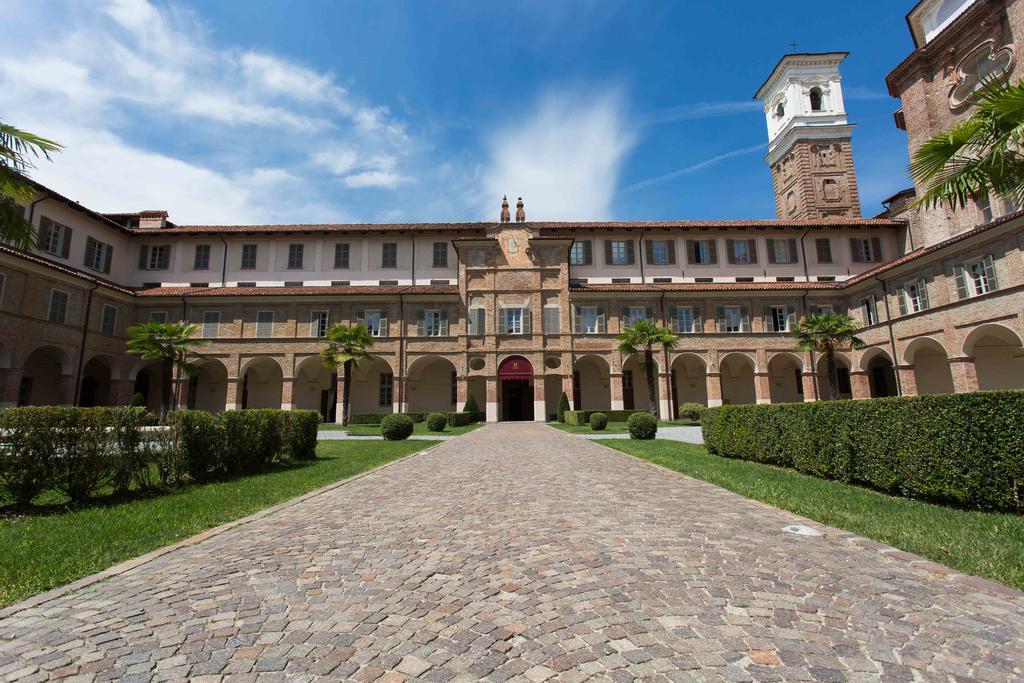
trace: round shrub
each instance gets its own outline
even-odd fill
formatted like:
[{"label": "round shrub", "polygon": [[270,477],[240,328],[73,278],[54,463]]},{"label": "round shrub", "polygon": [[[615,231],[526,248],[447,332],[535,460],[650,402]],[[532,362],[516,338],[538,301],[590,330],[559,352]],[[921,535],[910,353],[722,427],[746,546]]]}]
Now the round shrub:
[{"label": "round shrub", "polygon": [[630,416],[627,420],[627,426],[631,439],[646,440],[654,439],[657,431],[657,419],[648,413],[644,412],[638,412]]},{"label": "round shrub", "polygon": [[436,412],[432,412],[427,415],[425,420],[428,430],[434,432],[442,432],[446,430],[447,418],[445,414]]},{"label": "round shrub", "polygon": [[408,416],[404,414],[389,414],[384,417],[381,422],[381,433],[385,440],[397,441],[406,439],[413,433],[414,427],[413,420]]},{"label": "round shrub", "polygon": [[596,412],[591,414],[589,421],[592,431],[602,431],[606,429],[608,422],[608,416],[602,412]]},{"label": "round shrub", "polygon": [[132,397],[129,405],[132,407],[146,407],[147,403],[146,398],[142,393],[135,393]]},{"label": "round shrub", "polygon": [[702,418],[704,413],[707,409],[703,404],[697,403],[684,403],[679,406],[678,415],[680,419],[692,421],[700,421]]}]

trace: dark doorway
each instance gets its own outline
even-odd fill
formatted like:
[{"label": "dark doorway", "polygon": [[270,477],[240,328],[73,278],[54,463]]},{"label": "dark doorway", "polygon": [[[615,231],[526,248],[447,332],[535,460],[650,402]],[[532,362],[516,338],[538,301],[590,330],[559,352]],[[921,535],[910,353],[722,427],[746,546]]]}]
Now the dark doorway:
[{"label": "dark doorway", "polygon": [[529,380],[502,380],[502,420],[509,421],[533,421],[533,414],[532,388]]},{"label": "dark doorway", "polygon": [[895,374],[891,363],[885,358],[877,357],[869,363],[869,387],[872,398],[895,396],[897,395]]},{"label": "dark doorway", "polygon": [[91,376],[87,376],[82,379],[80,391],[79,404],[80,407],[95,407],[97,404],[97,381],[95,377]]}]

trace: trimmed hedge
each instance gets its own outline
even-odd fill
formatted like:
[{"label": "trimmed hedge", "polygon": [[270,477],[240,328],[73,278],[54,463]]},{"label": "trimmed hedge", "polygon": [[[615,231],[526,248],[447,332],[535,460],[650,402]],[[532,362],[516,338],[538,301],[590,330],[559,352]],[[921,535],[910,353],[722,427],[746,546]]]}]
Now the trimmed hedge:
[{"label": "trimmed hedge", "polygon": [[606,414],[602,412],[595,412],[590,415],[589,423],[593,431],[602,431],[606,429],[608,422],[608,418]]},{"label": "trimmed hedge", "polygon": [[413,433],[414,427],[414,423],[411,417],[405,414],[392,414],[385,417],[381,424],[381,433],[384,439],[392,441],[405,440]]},{"label": "trimmed hedge", "polygon": [[647,411],[627,410],[577,410],[575,411],[566,411],[564,415],[566,424],[575,425],[588,425],[591,415],[596,412],[601,412],[605,414],[610,422],[625,422],[633,414]]},{"label": "trimmed hedge", "polygon": [[654,439],[658,428],[658,423],[655,417],[646,412],[636,412],[627,419],[627,426],[631,439],[644,440],[649,440]]},{"label": "trimmed hedge", "polygon": [[727,406],[708,410],[702,420],[704,439],[708,450],[719,455],[791,468],[814,476],[867,486],[891,494],[976,508],[1020,511],[1024,490],[1024,391],[1000,391],[849,401],[825,401],[799,404]]},{"label": "trimmed hedge", "polygon": [[447,414],[447,424],[453,427],[465,426],[479,421],[479,413],[463,412],[451,412]]},{"label": "trimmed hedge", "polygon": [[707,409],[707,407],[699,403],[682,403],[678,409],[678,418],[686,420],[697,421],[701,420],[704,413]]},{"label": "trimmed hedge", "polygon": [[556,420],[560,423],[566,423],[565,415],[570,409],[570,405],[567,394],[563,391],[557,404],[556,411]]},{"label": "trimmed hedge", "polygon": [[[364,413],[360,414],[350,414],[349,424],[380,424],[386,416],[391,415],[396,413]],[[415,423],[421,423],[425,421],[427,413],[419,412],[408,412],[402,414],[407,415]]]},{"label": "trimmed hedge", "polygon": [[314,410],[292,410],[283,412],[284,426],[283,438],[285,450],[291,459],[303,461],[315,460],[319,426],[321,418],[320,413]]},{"label": "trimmed hedge", "polygon": [[427,415],[425,422],[428,430],[434,432],[443,432],[448,424],[448,418],[447,414],[434,412]]}]

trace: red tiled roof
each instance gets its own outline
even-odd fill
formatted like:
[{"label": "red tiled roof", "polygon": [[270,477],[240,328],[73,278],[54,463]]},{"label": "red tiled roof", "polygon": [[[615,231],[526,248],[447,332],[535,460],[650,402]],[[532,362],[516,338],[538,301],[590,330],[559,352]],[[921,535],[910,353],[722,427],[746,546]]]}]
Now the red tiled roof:
[{"label": "red tiled roof", "polygon": [[475,223],[396,223],[392,224],[380,223],[348,224],[278,224],[256,225],[180,225],[172,227],[153,229],[133,229],[134,234],[156,235],[175,234],[206,234],[229,233],[247,234],[256,233],[278,233],[282,232],[301,233],[372,232],[423,232],[446,231],[476,231],[481,232],[495,223],[477,222]]},{"label": "red tiled roof", "polygon": [[127,294],[133,294],[133,290],[125,287],[106,279],[90,275],[77,269],[69,267],[44,257],[5,245],[0,244],[0,253],[6,253],[23,259],[30,262],[47,267],[86,281],[95,283],[116,291]]},{"label": "red tiled roof", "polygon": [[336,296],[355,295],[396,295],[439,294],[444,295],[459,294],[458,285],[406,285],[404,286],[314,286],[292,287],[157,287],[134,290],[135,294],[142,297],[183,296],[265,296],[288,295],[332,295]]}]

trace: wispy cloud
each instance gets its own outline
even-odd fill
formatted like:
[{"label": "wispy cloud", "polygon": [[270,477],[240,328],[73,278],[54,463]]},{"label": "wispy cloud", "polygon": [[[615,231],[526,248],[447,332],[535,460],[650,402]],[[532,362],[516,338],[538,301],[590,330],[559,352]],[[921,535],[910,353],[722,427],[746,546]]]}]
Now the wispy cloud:
[{"label": "wispy cloud", "polygon": [[611,202],[625,156],[633,147],[635,136],[629,124],[621,91],[614,87],[602,90],[558,91],[542,96],[530,113],[517,118],[515,123],[500,128],[488,141],[489,160],[476,191],[477,203],[486,216],[496,215],[501,196],[525,197],[528,218],[533,220],[554,219],[563,220],[607,218],[611,216]]},{"label": "wispy cloud", "polygon": [[761,102],[751,100],[744,101],[706,102],[689,104],[655,110],[651,111],[641,117],[641,122],[646,125],[656,125],[691,120],[698,120],[747,113],[762,110]]},{"label": "wispy cloud", "polygon": [[844,86],[843,91],[844,99],[853,100],[884,100],[893,99],[888,93],[883,90],[861,86]]},{"label": "wispy cloud", "polygon": [[632,192],[639,189],[671,180],[675,178],[697,172],[731,158],[748,155],[765,149],[764,143],[737,149],[717,155],[677,170],[636,182],[622,189],[622,193]]}]

